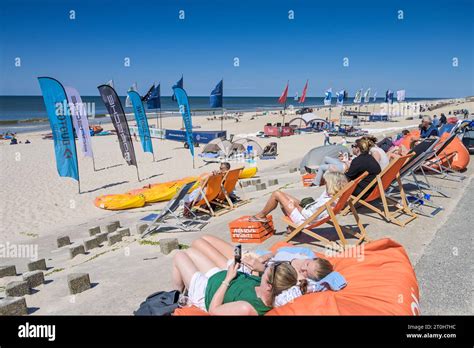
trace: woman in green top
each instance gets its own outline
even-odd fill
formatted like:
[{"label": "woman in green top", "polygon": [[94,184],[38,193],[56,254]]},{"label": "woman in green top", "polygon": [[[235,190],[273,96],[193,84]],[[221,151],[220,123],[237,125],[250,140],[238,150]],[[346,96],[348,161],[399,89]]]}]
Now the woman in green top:
[{"label": "woman in green top", "polygon": [[[297,284],[298,280],[298,275],[295,269],[287,262],[275,264],[267,268],[261,277],[238,272],[239,264],[235,264],[226,260],[218,265],[200,251],[194,248],[190,248],[176,253],[173,260],[173,281],[175,288],[182,292],[186,287],[191,303],[212,315],[263,315],[271,309],[275,297],[285,290]],[[228,265],[227,271],[223,270]]]}]

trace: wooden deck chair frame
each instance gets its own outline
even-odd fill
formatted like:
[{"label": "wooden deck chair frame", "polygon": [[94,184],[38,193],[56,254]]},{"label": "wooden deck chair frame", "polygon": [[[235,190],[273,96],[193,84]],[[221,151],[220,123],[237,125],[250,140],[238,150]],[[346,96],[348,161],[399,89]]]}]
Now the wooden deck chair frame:
[{"label": "wooden deck chair frame", "polygon": [[[302,233],[306,234],[316,239],[322,246],[339,251],[344,250],[348,245],[344,232],[350,235],[357,237],[357,245],[365,241],[369,241],[366,231],[352,202],[351,196],[354,190],[361,180],[369,174],[365,172],[356,179],[350,182],[336,195],[323,206],[318,209],[314,214],[299,225],[294,223],[286,216],[282,217],[284,222],[294,229],[285,239],[286,243],[292,240],[297,234]],[[355,233],[348,228],[339,224],[337,216],[348,203],[360,232]],[[335,228],[339,240],[337,242],[329,240],[313,231],[316,227],[320,226],[327,223]],[[326,218],[313,222],[323,211],[327,211],[328,215]],[[335,207],[331,206],[337,201]]]},{"label": "wooden deck chair frame", "polygon": [[[407,201],[406,194],[403,187],[400,176],[400,170],[407,161],[415,155],[412,153],[398,158],[391,161],[389,165],[370,182],[368,186],[353,198],[352,202],[354,206],[358,203],[377,213],[387,221],[403,227],[410,222],[418,217],[410,208]],[[400,199],[396,199],[386,192],[395,180],[398,184]],[[369,203],[380,199],[384,209],[382,210]],[[349,211],[349,207],[346,207],[341,214],[346,215]],[[406,215],[409,217],[403,221],[398,218],[402,215]],[[389,202],[397,208],[390,210]],[[363,198],[368,192],[369,194],[367,198]],[[397,167],[396,172],[392,169]]]},{"label": "wooden deck chair frame", "polygon": [[237,202],[232,202],[230,195],[235,189],[239,180],[239,176],[244,167],[228,170],[223,178],[221,186],[221,191],[216,199],[210,202],[222,208],[221,210],[215,212],[216,215],[220,215],[224,213],[234,209],[240,206],[249,202],[249,200],[241,200]]},{"label": "wooden deck chair frame", "polygon": [[[211,203],[217,198],[221,191],[221,188],[223,176],[222,174],[213,174],[204,179],[204,181],[195,189],[199,190],[199,194],[194,200],[191,205],[191,210],[197,210],[205,213],[211,216],[216,216],[216,213],[212,207]],[[216,179],[215,186],[209,191],[210,183],[214,183]]]}]

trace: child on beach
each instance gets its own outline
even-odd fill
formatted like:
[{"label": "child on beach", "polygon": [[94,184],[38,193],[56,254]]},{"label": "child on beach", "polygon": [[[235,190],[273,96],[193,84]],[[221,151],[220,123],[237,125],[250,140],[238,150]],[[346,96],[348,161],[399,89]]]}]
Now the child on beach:
[{"label": "child on beach", "polygon": [[[325,172],[324,177],[326,184],[326,189],[317,200],[314,200],[307,204],[303,205],[301,201],[290,195],[281,191],[277,191],[273,192],[263,209],[260,212],[249,218],[249,221],[258,222],[267,222],[266,216],[280,205],[280,206],[284,213],[286,215],[296,224],[300,224],[310,217],[321,207],[335,195],[346,185],[348,181],[345,175],[339,172]],[[328,215],[327,211],[323,211],[315,220],[320,220],[326,218]]]}]

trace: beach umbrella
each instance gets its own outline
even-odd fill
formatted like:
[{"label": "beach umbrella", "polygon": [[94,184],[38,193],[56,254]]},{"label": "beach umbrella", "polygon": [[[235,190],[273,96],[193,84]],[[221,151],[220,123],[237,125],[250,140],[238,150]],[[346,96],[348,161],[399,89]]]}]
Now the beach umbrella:
[{"label": "beach umbrella", "polygon": [[307,153],[303,158],[300,164],[300,172],[306,172],[305,167],[312,167],[321,165],[323,161],[326,156],[334,158],[337,158],[340,152],[345,153],[349,153],[348,148],[342,145],[336,144],[338,145],[332,145],[322,146],[314,148]]}]

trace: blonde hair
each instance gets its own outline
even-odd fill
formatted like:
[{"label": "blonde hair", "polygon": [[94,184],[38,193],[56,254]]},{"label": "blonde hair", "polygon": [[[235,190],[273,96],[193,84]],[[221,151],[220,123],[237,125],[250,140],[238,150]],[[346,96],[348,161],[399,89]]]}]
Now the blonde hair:
[{"label": "blonde hair", "polygon": [[331,196],[336,195],[348,182],[347,178],[344,173],[338,172],[326,171],[323,177],[325,181],[326,185],[326,189],[327,193]]},{"label": "blonde hair", "polygon": [[294,267],[288,262],[284,262],[280,263],[277,262],[271,266],[270,272],[268,278],[268,283],[272,286],[271,297],[272,304],[275,298],[275,297],[284,291],[294,286],[298,283],[298,274]]},{"label": "blonde hair", "polygon": [[366,154],[369,153],[370,149],[375,145],[373,141],[372,140],[365,137],[363,137],[361,138],[356,140],[355,142],[355,146],[359,149],[362,154]]}]

